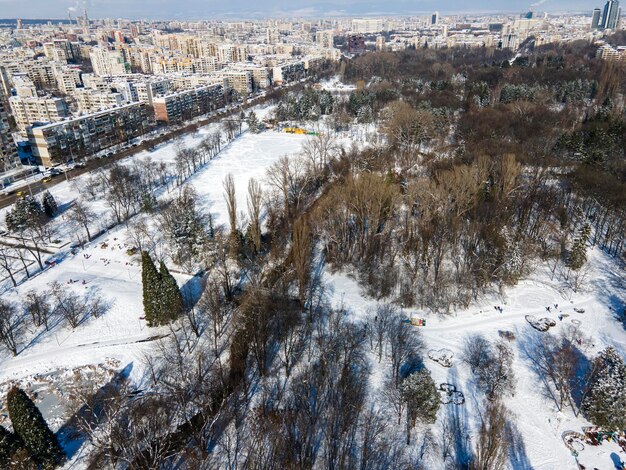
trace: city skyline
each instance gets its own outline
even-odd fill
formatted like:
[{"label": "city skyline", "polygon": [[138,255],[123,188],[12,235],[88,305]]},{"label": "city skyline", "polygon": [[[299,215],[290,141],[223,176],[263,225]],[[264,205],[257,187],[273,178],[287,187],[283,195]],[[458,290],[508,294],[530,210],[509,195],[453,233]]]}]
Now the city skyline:
[{"label": "city skyline", "polygon": [[[574,12],[591,14],[595,5],[587,1],[568,2],[561,0],[540,0],[533,3],[520,0],[509,2],[476,1],[470,8],[465,1],[451,0],[443,2],[424,0],[418,2],[403,0],[397,0],[385,3],[385,8],[381,8],[379,3],[371,0],[352,0],[340,2],[323,2],[311,0],[299,2],[297,8],[286,7],[284,2],[272,0],[265,3],[263,9],[258,8],[258,3],[246,0],[233,3],[193,0],[185,0],[183,9],[180,2],[164,1],[159,3],[159,8],[151,8],[153,4],[144,0],[133,0],[125,1],[116,0],[107,2],[93,1],[86,3],[90,18],[119,17],[134,19],[155,19],[190,20],[231,18],[235,19],[284,17],[288,16],[306,17],[392,16],[424,15],[436,10],[444,14],[483,14],[504,13],[509,14],[531,10],[557,13]],[[27,3],[16,0],[0,0],[3,12],[2,17],[9,19],[21,18],[36,19],[66,19],[69,11],[73,17],[82,13],[84,6],[83,2],[56,0],[52,1],[34,0]]]}]

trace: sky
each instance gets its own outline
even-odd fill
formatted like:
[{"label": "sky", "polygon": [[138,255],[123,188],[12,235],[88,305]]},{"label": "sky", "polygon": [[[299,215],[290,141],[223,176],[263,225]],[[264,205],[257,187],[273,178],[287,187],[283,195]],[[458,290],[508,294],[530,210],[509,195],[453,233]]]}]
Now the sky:
[{"label": "sky", "polygon": [[[381,16],[423,14],[436,10],[445,13],[523,12],[529,9],[532,2],[521,0],[369,0],[298,0],[294,1],[284,0],[87,0],[88,15],[93,18],[170,19],[236,19],[293,16],[318,17],[339,16],[377,15]],[[84,0],[0,0],[0,18],[67,18],[68,9],[72,9],[74,18],[77,10],[82,12]],[[534,10],[554,12],[570,11],[575,12],[590,12],[596,7],[600,7],[604,0],[538,0],[535,4]]]}]

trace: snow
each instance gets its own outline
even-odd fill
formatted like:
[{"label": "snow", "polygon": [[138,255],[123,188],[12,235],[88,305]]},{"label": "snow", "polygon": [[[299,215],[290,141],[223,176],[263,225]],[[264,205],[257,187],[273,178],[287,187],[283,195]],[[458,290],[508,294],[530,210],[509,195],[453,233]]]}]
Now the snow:
[{"label": "snow", "polygon": [[[468,367],[460,361],[464,338],[471,334],[481,334],[491,341],[500,339],[499,331],[511,331],[516,339],[509,342],[515,353],[514,370],[516,377],[515,395],[504,400],[524,442],[515,449],[520,458],[512,468],[553,469],[578,469],[576,461],[562,439],[562,434],[567,431],[581,432],[582,428],[590,424],[581,416],[575,417],[570,409],[557,411],[555,405],[542,395],[539,383],[520,349],[521,343],[533,334],[557,334],[568,325],[579,324],[585,335],[593,338],[593,345],[585,352],[588,358],[594,357],[607,346],[612,345],[624,356],[626,352],[626,332],[614,315],[614,311],[626,302],[626,287],[616,262],[596,248],[588,251],[589,271],[585,283],[577,294],[557,280],[550,280],[549,270],[541,267],[527,279],[506,290],[503,297],[495,296],[486,297],[464,311],[457,311],[451,316],[439,316],[420,311],[417,315],[426,319],[426,327],[408,327],[420,332],[426,343],[425,351],[432,351],[436,355],[453,353],[452,367],[447,368],[430,359],[425,359],[425,365],[431,372],[436,384],[451,384],[464,394],[469,427],[476,429],[478,424],[478,410],[482,399],[473,384],[473,379]],[[353,321],[367,321],[369,310],[375,308],[378,302],[367,298],[353,276],[340,272],[331,274],[326,270],[324,278],[331,303],[336,307],[347,308]],[[615,448],[595,447],[584,455],[586,468],[610,469],[615,467],[611,455]],[[557,323],[548,333],[539,333],[526,320],[527,315],[551,319]],[[383,366],[374,361],[370,385],[374,389],[382,387]],[[442,418],[454,404],[441,406],[436,427],[440,426]],[[416,310],[404,309],[407,320]],[[493,307],[502,306],[502,314]],[[560,313],[570,315],[559,320]],[[620,458],[626,460],[623,450]]]},{"label": "snow", "polygon": [[[3,299],[18,301],[30,290],[45,291],[55,282],[78,293],[91,290],[100,292],[109,304],[108,312],[100,318],[91,318],[73,330],[65,326],[54,326],[50,332],[30,331],[26,345],[17,357],[10,357],[6,351],[0,349],[0,384],[9,381],[22,381],[31,375],[101,363],[108,358],[119,361],[122,368],[130,364],[138,365],[154,345],[154,338],[168,334],[167,328],[147,328],[143,315],[140,261],[125,252],[131,246],[127,241],[127,227],[119,224],[79,250],[70,251],[69,243],[49,258],[57,263],[15,288],[10,287],[7,279],[1,286]],[[267,168],[284,155],[292,155],[298,152],[303,142],[310,137],[274,132],[257,134],[246,133],[223,148],[222,152],[186,182],[194,186],[201,202],[201,208],[213,215],[216,222],[221,224],[227,221],[226,205],[223,196],[223,180],[229,172],[235,177],[239,210],[245,210],[248,180],[254,176],[263,184]],[[174,161],[177,145],[189,147],[198,145],[203,138],[218,129],[218,124],[211,124],[194,133],[161,145],[153,151],[145,151],[123,160],[121,164],[132,164],[149,156],[154,161],[170,163]],[[78,197],[78,189],[87,183],[89,175],[85,174],[54,186],[50,190],[62,212]],[[112,217],[104,199],[86,203],[99,217],[91,233],[105,229],[112,224]],[[77,236],[61,214],[55,222],[58,238],[72,240]],[[180,285],[193,284],[194,279],[189,275],[173,272]],[[140,381],[143,373],[140,367],[134,367],[130,376],[132,380]],[[269,107],[254,109],[260,119],[270,111]],[[4,220],[6,213],[10,208],[0,209],[0,220]]]},{"label": "snow", "polygon": [[259,134],[246,133],[234,143],[226,147],[210,164],[210,171],[202,171],[190,178],[189,183],[193,185],[199,197],[199,207],[206,212],[210,212],[218,224],[223,224],[227,222],[228,218],[222,182],[230,172],[234,176],[238,211],[245,211],[249,179],[254,178],[263,183],[267,169],[283,156],[292,156],[298,153],[303,143],[309,136],[269,131]]},{"label": "snow", "polygon": [[[516,449],[520,457],[515,468],[554,469],[577,469],[576,462],[561,438],[565,431],[580,431],[589,422],[567,409],[560,413],[541,393],[539,385],[520,349],[520,344],[534,334],[557,334],[568,325],[578,326],[594,340],[586,354],[590,359],[607,345],[613,345],[622,355],[626,354],[626,333],[614,316],[614,310],[626,302],[626,288],[621,270],[612,259],[595,249],[589,251],[589,271],[579,293],[557,279],[552,280],[548,269],[540,266],[530,277],[499,295],[494,294],[481,299],[466,310],[456,312],[451,316],[439,316],[411,309],[404,310],[407,319],[414,315],[427,319],[425,328],[406,326],[422,333],[426,348],[439,362],[426,358],[425,362],[442,394],[459,403],[462,395],[465,401],[463,405],[447,404],[440,408],[440,419],[454,407],[460,407],[469,427],[476,429],[481,398],[476,389],[469,369],[461,362],[463,341],[468,334],[479,333],[493,341],[501,339],[501,332],[510,332],[515,338],[509,342],[515,353],[516,393],[505,402],[524,442]],[[10,381],[32,383],[33,377],[69,374],[70,370],[114,363],[118,369],[131,368],[130,379],[139,384],[143,378],[142,361],[153,349],[158,338],[170,333],[166,327],[148,328],[143,318],[140,263],[128,254],[127,227],[120,224],[74,253],[65,245],[52,257],[58,262],[14,289],[4,283],[2,298],[17,300],[30,290],[45,291],[54,281],[76,292],[99,291],[110,304],[106,315],[88,320],[73,331],[67,326],[55,326],[51,332],[31,331],[27,345],[17,357],[9,357],[6,352],[0,352],[0,387]],[[222,182],[230,172],[235,178],[238,211],[245,211],[248,181],[254,177],[265,186],[266,170],[280,158],[297,154],[307,136],[268,131],[258,134],[246,133],[223,148],[221,153],[188,180],[198,194],[201,209],[212,214],[217,225],[228,223]],[[323,280],[330,301],[335,307],[344,306],[352,322],[365,322],[377,302],[368,298],[350,274],[324,271]],[[122,164],[131,164],[147,157],[159,162],[173,163],[177,145],[192,147],[218,128],[214,123],[194,133],[125,159]],[[87,183],[87,174],[50,188],[61,210],[68,207],[77,196],[77,188]],[[601,447],[585,453],[585,461],[598,468],[613,468],[610,455],[615,449]],[[97,231],[111,225],[109,210],[101,198],[88,204],[99,216]],[[384,366],[372,360],[371,389],[374,396],[384,385]],[[549,318],[557,324],[548,333],[539,333],[528,323],[527,318]],[[71,239],[75,235],[60,215],[58,224],[60,239]],[[179,285],[194,288],[195,277],[174,272]],[[344,145],[368,131],[362,126],[340,140]],[[58,408],[58,401],[44,396],[39,404],[47,408]],[[260,119],[271,110],[254,109]],[[452,363],[450,368],[440,365],[448,357]],[[53,426],[56,430],[63,420],[56,420]],[[0,210],[0,219],[4,220],[5,210]],[[324,86],[332,89],[333,83]]]}]

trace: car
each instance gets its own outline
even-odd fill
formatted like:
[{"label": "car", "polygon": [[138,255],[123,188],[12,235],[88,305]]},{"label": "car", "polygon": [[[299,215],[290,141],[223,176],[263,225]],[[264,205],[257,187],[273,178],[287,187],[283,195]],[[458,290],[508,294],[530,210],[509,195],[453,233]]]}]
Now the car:
[{"label": "car", "polygon": [[24,197],[26,194],[26,192],[24,191],[18,191],[16,195],[17,195],[18,198]]},{"label": "car", "polygon": [[79,162],[75,164],[75,167],[80,168],[85,168],[87,166],[85,162]]},{"label": "car", "polygon": [[42,180],[42,183],[48,183],[52,181],[52,177],[50,176],[47,177]]}]

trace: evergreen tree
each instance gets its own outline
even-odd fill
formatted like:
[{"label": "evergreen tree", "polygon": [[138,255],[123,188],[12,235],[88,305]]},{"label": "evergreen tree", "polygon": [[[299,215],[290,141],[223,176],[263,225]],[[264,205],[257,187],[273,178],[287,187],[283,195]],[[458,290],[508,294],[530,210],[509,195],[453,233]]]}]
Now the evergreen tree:
[{"label": "evergreen tree", "polygon": [[620,431],[626,429],[626,365],[623,359],[613,347],[607,347],[594,361],[594,371],[591,378],[589,394],[585,398],[582,405],[583,412],[588,419],[596,425],[612,431]]},{"label": "evergreen tree", "polygon": [[161,322],[166,323],[171,320],[175,320],[183,311],[183,300],[177,283],[175,279],[171,274],[165,264],[161,260],[160,267],[161,287],[160,291],[161,299],[162,313]]},{"label": "evergreen tree", "polygon": [[58,207],[55,199],[52,194],[48,190],[44,194],[42,201],[43,210],[48,217],[51,218],[55,216],[58,210]]},{"label": "evergreen tree", "polygon": [[12,460],[11,457],[15,454],[17,450],[23,447],[23,443],[17,434],[12,433],[2,426],[0,426],[0,468],[8,468],[9,464]]},{"label": "evergreen tree", "polygon": [[9,392],[7,398],[7,407],[14,431],[21,439],[32,458],[42,464],[44,468],[53,468],[60,464],[64,459],[64,455],[55,435],[50,429],[38,409],[25,392],[17,387],[13,387]]},{"label": "evergreen tree", "polygon": [[259,122],[257,117],[254,111],[250,111],[250,112],[247,118],[247,123],[249,128],[251,132],[256,133],[260,132],[259,131]]},{"label": "evergreen tree", "polygon": [[436,415],[440,405],[440,396],[437,390],[434,382],[428,369],[424,368],[406,377],[401,384],[401,395],[407,406],[407,444],[410,443],[410,431],[415,425],[417,420],[424,423],[430,424],[436,422]]},{"label": "evergreen tree", "polygon": [[570,255],[570,267],[576,271],[583,267],[587,260],[586,253],[586,249],[588,240],[591,233],[591,228],[589,224],[585,224],[574,241],[572,247]]},{"label": "evergreen tree", "polygon": [[27,195],[18,199],[17,200],[12,210],[8,212],[5,219],[7,227],[10,231],[18,233],[37,225],[45,214],[39,202],[30,195]]},{"label": "evergreen tree", "polygon": [[148,326],[156,326],[160,324],[161,320],[161,297],[162,293],[161,284],[161,277],[151,257],[147,251],[142,251],[142,276],[143,298],[144,313]]}]

